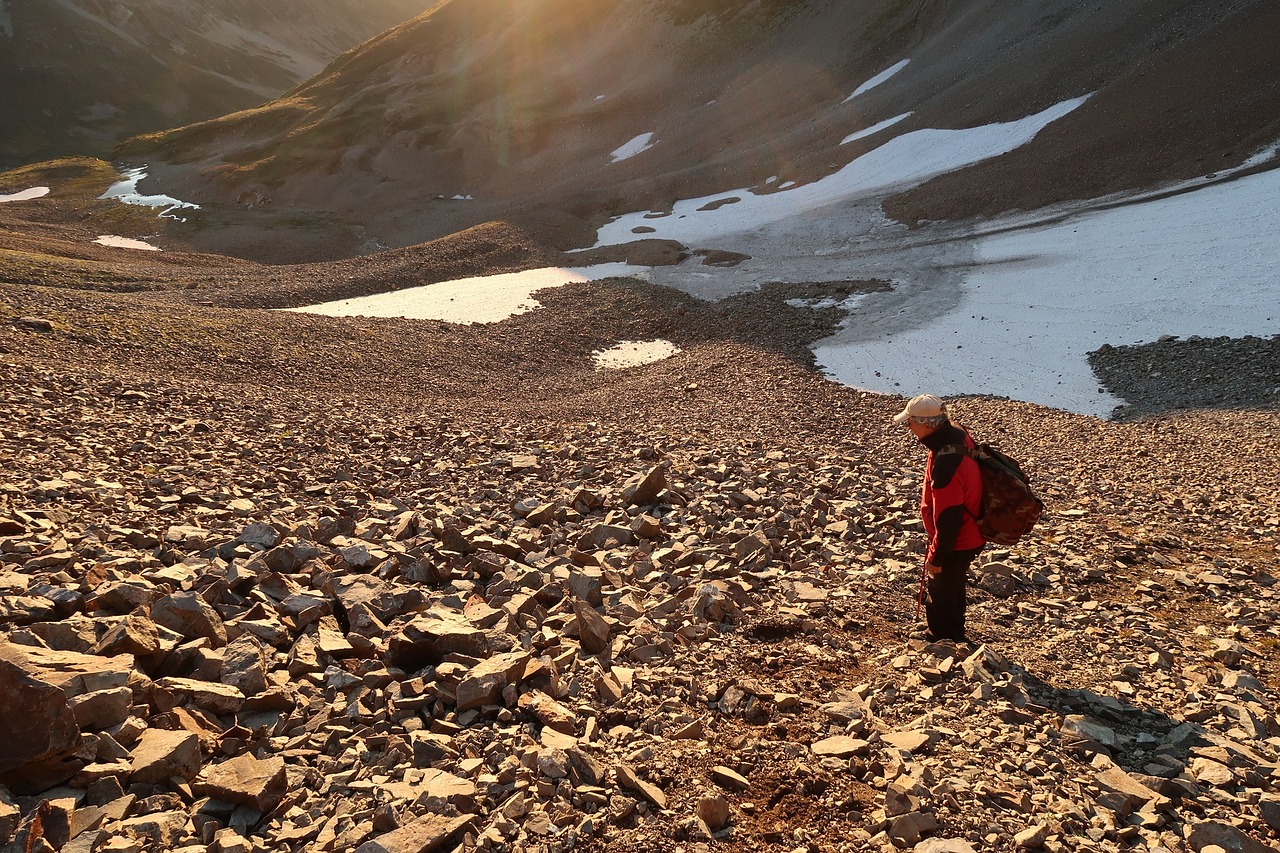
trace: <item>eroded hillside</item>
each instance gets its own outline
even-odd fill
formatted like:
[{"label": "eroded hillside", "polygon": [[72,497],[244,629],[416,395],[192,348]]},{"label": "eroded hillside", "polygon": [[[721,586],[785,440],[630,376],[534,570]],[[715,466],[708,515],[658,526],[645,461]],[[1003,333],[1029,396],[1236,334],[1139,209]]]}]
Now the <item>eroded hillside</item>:
[{"label": "eroded hillside", "polygon": [[233,112],[274,98],[318,72],[338,54],[428,9],[429,0],[380,0],[375,4],[344,0],[245,2],[238,0],[194,0],[178,3],[143,0],[35,2],[17,0],[0,5],[0,102],[0,169],[65,156],[107,156],[120,141],[139,133],[160,130]]},{"label": "eroded hillside", "polygon": [[[510,219],[564,249],[590,244],[591,230],[612,215],[638,210],[669,210],[674,201],[722,190],[815,181],[897,134],[1015,121],[1072,98],[1091,98],[1026,149],[944,177],[888,204],[889,212],[911,222],[991,213],[1142,188],[1237,165],[1280,134],[1280,82],[1265,44],[1277,28],[1274,3],[1126,2],[1088,10],[1071,3],[971,4],[777,2],[750,4],[538,0],[518,5],[455,0],[351,53],[287,97],[248,112],[129,142],[117,154],[126,161],[149,163],[159,184],[182,197],[239,211],[265,227],[284,211],[314,211],[337,234],[357,222],[386,246],[407,245],[493,219]],[[897,72],[854,100],[849,95],[890,68]],[[893,129],[848,142],[855,133],[892,119]],[[639,139],[651,147],[623,158],[619,153]]]}]

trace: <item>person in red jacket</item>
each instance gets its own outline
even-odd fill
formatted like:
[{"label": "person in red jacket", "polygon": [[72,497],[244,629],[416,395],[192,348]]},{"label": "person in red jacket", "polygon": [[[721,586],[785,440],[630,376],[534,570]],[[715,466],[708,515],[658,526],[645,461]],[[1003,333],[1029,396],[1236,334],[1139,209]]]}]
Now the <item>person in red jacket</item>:
[{"label": "person in red jacket", "polygon": [[927,394],[913,397],[893,421],[905,425],[928,450],[920,507],[921,517],[928,539],[923,571],[927,580],[925,607],[928,641],[952,640],[958,643],[969,643],[965,632],[966,586],[969,567],[986,544],[974,521],[981,509],[982,481],[978,464],[967,455],[957,450],[957,446],[975,447],[975,443],[965,430],[951,422],[944,402],[936,396]]}]

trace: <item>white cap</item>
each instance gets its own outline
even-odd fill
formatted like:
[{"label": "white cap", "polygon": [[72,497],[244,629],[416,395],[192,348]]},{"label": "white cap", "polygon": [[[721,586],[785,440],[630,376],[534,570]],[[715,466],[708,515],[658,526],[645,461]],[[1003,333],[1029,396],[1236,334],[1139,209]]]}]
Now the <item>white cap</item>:
[{"label": "white cap", "polygon": [[901,412],[893,417],[893,423],[902,424],[911,418],[925,419],[945,417],[947,413],[946,404],[939,398],[930,394],[923,394],[912,398]]}]

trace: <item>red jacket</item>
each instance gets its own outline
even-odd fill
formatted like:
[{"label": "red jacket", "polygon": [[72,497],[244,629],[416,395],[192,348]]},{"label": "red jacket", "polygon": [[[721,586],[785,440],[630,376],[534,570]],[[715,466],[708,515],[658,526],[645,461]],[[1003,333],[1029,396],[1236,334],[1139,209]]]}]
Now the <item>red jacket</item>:
[{"label": "red jacket", "polygon": [[986,542],[974,521],[981,509],[982,481],[978,463],[965,454],[953,452],[938,454],[939,450],[949,445],[962,445],[973,448],[977,445],[963,429],[947,424],[921,440],[929,450],[925,471],[920,510],[922,521],[929,540],[926,562],[938,566],[955,551],[979,548]]}]

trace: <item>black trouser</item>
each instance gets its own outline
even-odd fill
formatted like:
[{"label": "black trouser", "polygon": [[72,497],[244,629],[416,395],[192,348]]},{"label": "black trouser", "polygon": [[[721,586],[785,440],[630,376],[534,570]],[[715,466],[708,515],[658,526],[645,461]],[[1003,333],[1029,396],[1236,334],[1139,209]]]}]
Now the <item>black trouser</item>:
[{"label": "black trouser", "polygon": [[928,576],[925,609],[928,632],[931,639],[936,640],[950,639],[959,642],[965,640],[966,585],[969,566],[981,551],[980,547],[975,549],[956,550],[940,564],[940,573]]}]

